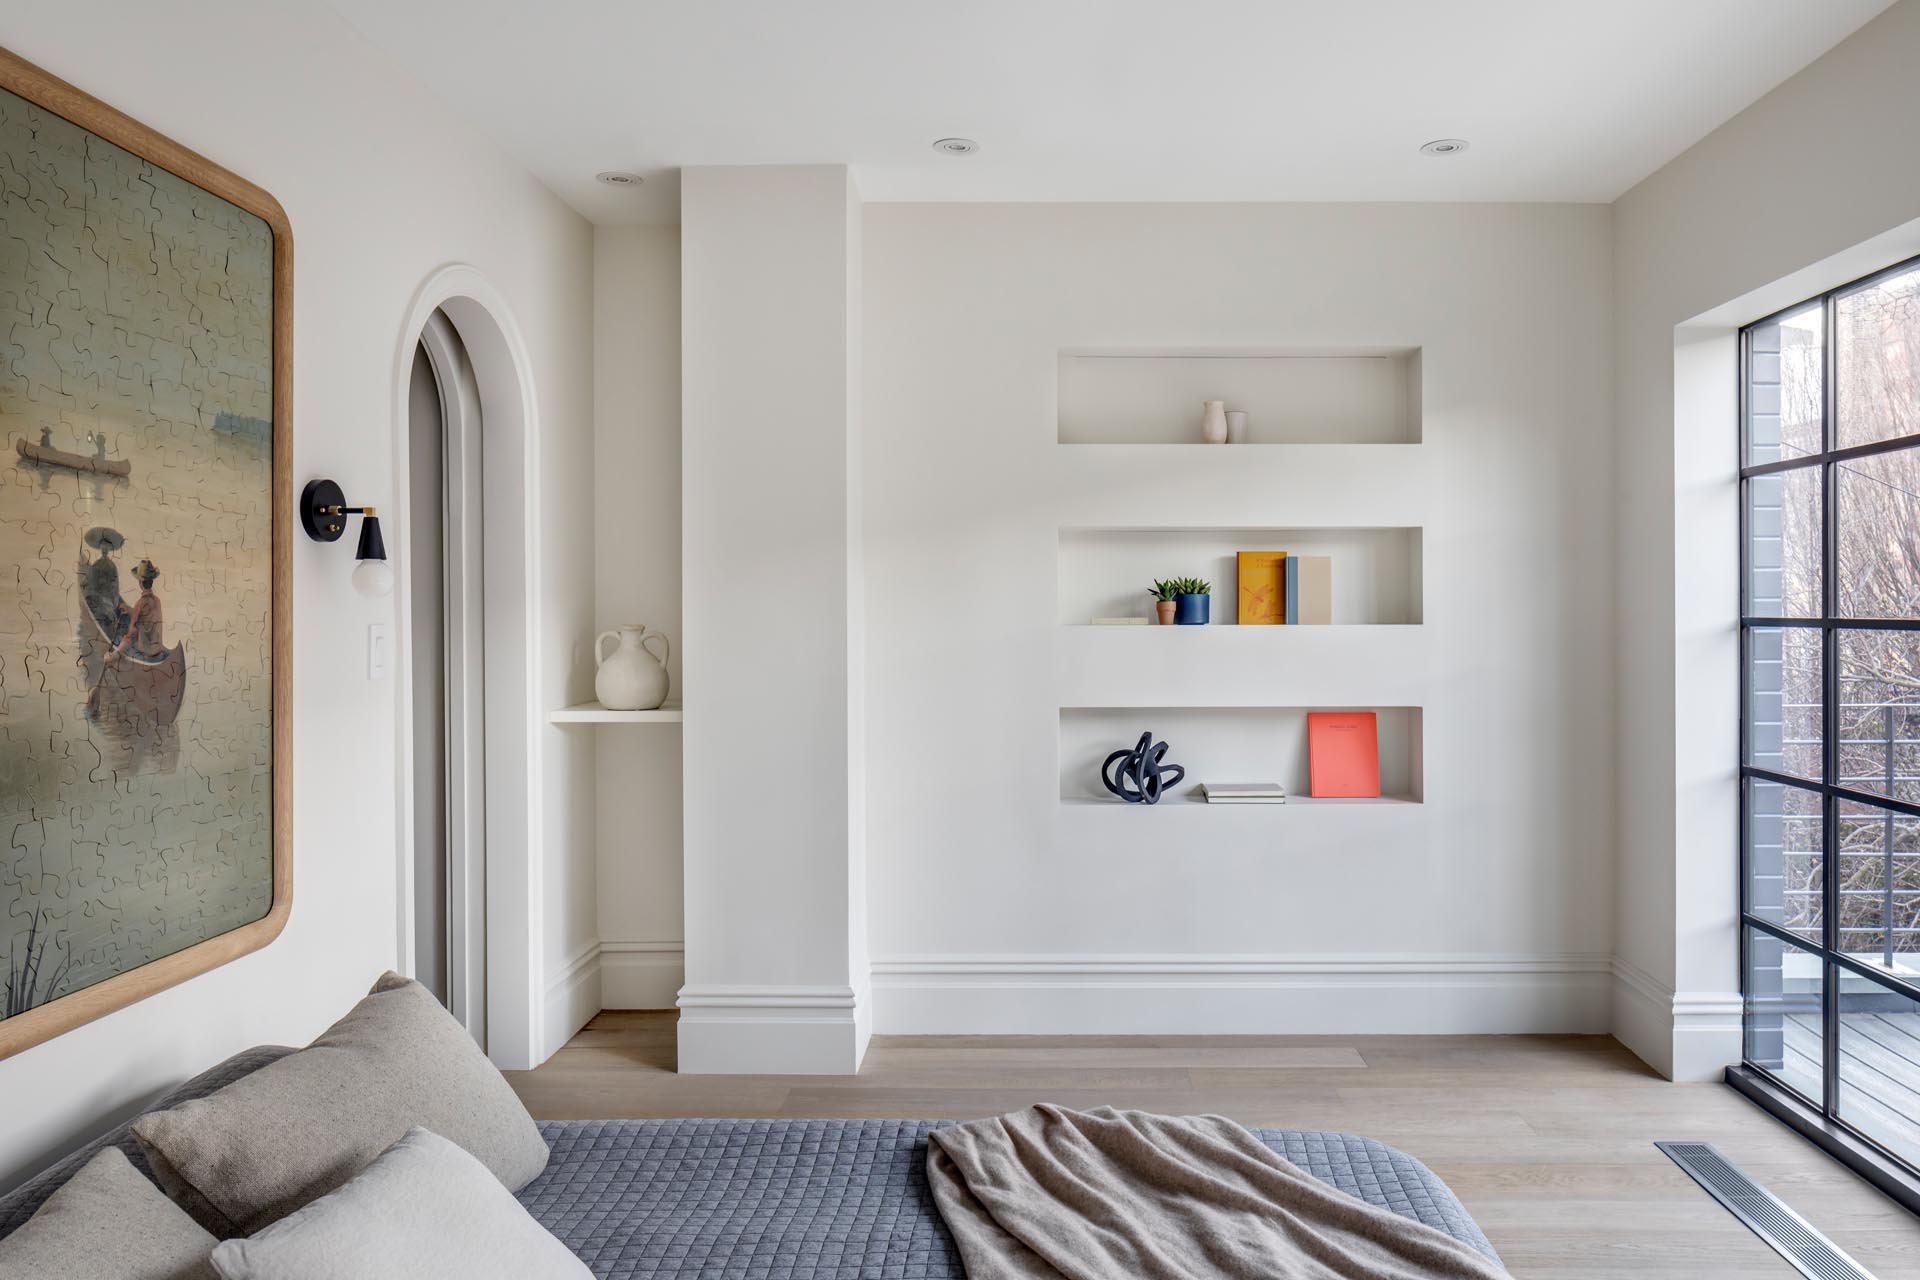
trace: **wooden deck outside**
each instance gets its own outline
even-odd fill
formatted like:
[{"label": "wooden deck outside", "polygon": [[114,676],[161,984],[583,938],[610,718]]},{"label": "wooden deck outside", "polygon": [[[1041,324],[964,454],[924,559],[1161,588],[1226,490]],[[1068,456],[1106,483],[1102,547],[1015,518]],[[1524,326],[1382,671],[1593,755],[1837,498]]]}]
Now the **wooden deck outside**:
[{"label": "wooden deck outside", "polygon": [[[1908,1160],[1920,1163],[1920,1014],[1865,1011],[1845,1011],[1840,1030],[1840,1116]],[[1810,1097],[1820,1097],[1822,1030],[1818,1017],[1795,1014],[1785,1018],[1785,1059],[1780,1073],[1785,1081]]]}]

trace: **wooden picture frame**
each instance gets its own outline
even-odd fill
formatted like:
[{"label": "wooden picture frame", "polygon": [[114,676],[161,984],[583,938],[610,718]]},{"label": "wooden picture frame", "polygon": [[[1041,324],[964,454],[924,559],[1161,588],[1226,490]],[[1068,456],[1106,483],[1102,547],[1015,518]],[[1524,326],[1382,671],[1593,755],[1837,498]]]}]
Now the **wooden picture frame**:
[{"label": "wooden picture frame", "polygon": [[[292,905],[292,571],[292,237],[286,213],[268,192],[6,50],[0,48],[0,88],[265,223],[271,237],[270,366],[270,426],[246,417],[255,444],[269,440],[270,464],[250,454],[250,465],[267,473],[270,584],[265,587],[268,673],[248,668],[254,685],[264,686],[270,699],[263,731],[253,703],[245,704],[253,737],[269,736],[269,787],[252,786],[270,829],[270,901],[263,916],[28,1007],[0,1020],[0,1058],[5,1058],[266,946],[283,931]],[[134,573],[150,590],[157,571],[145,564]],[[184,672],[174,696],[175,715],[189,686]],[[110,651],[109,662],[125,661],[124,644]],[[161,634],[158,608],[152,614],[154,636]],[[85,587],[80,588],[81,611],[89,609]],[[18,448],[23,460],[32,461],[28,448]],[[6,354],[0,351],[0,373],[6,370]],[[184,662],[185,640],[176,647]]]}]

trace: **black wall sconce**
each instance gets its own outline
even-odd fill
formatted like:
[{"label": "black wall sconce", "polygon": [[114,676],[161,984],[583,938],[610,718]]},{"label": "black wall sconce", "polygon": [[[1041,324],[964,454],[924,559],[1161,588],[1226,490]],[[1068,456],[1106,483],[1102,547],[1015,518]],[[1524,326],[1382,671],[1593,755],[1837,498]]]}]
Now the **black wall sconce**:
[{"label": "black wall sconce", "polygon": [[391,593],[394,579],[392,568],[388,563],[379,522],[374,507],[348,507],[341,487],[331,479],[315,479],[305,486],[300,499],[300,518],[306,534],[316,541],[332,543],[343,536],[347,516],[357,514],[363,517],[352,581],[355,591],[368,598],[381,598]]}]

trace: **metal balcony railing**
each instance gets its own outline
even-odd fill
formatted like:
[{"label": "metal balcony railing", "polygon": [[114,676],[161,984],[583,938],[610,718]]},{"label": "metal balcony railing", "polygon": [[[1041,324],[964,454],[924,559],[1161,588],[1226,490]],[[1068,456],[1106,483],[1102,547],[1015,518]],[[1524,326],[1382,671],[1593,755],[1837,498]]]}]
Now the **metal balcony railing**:
[{"label": "metal balcony railing", "polygon": [[[1920,821],[1884,811],[1881,848],[1841,850],[1832,855],[1837,864],[1873,859],[1883,864],[1879,885],[1860,889],[1840,888],[1838,939],[1842,951],[1859,951],[1862,946],[1879,950],[1882,964],[1893,969],[1896,955],[1920,950],[1920,926],[1899,925],[1897,905],[1911,906],[1920,895],[1920,887],[1907,889],[1896,886],[1896,868],[1920,858],[1920,849],[1896,849],[1896,823],[1915,824],[1911,836],[1920,845]],[[1920,738],[1896,734],[1897,710],[1920,711],[1920,704],[1877,700],[1840,702],[1837,708],[1843,718],[1848,711],[1880,711],[1884,732],[1870,736],[1841,736],[1836,740],[1842,751],[1849,747],[1872,748],[1881,753],[1882,769],[1871,773],[1838,775],[1836,784],[1860,791],[1874,791],[1892,797],[1911,797],[1916,791],[1902,789],[1906,783],[1920,790],[1920,776],[1897,771],[1897,747],[1920,747]],[[1864,907],[1866,899],[1878,899],[1880,922],[1866,926],[1851,924],[1844,919],[1849,901]],[[1809,907],[1825,898],[1822,888],[1783,888],[1782,917],[1788,916],[1787,902],[1797,900]],[[1783,702],[1782,729],[1793,711],[1824,713],[1823,702]],[[1786,738],[1783,733],[1781,758],[1788,748],[1823,749],[1824,739]],[[1824,850],[1782,848],[1785,857],[1826,857]],[[1861,823],[1876,820],[1869,815],[1847,814],[1841,820],[1857,831]],[[1820,818],[1810,815],[1779,815],[1786,824],[1797,820],[1818,823]],[[1788,927],[1811,927],[1810,911],[1801,910],[1799,923]],[[1847,945],[1849,937],[1857,940],[1860,946]]]}]

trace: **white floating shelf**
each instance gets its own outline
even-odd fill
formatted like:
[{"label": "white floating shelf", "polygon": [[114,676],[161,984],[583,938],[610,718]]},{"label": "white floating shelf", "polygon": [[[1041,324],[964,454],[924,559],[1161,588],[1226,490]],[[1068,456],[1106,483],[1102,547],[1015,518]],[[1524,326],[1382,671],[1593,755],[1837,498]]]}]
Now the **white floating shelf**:
[{"label": "white floating shelf", "polygon": [[1162,624],[1142,614],[1143,621],[1139,623],[1094,623],[1086,621],[1062,623],[1072,629],[1127,632],[1160,630],[1187,633],[1220,633],[1236,628],[1245,632],[1273,637],[1283,634],[1298,637],[1307,632],[1344,632],[1351,635],[1357,627],[1418,628],[1421,623],[1351,623],[1306,625],[1256,624],[1243,627],[1233,622],[1213,622],[1192,625]]},{"label": "white floating shelf", "polygon": [[1238,446],[1167,444],[1060,445],[1045,458],[1057,524],[1067,528],[1161,527],[1271,530],[1278,512],[1293,529],[1412,527],[1424,524],[1436,488],[1425,444],[1384,444],[1309,443]]},{"label": "white floating shelf", "polygon": [[606,708],[595,700],[570,706],[550,713],[548,720],[551,724],[603,723],[612,724],[682,723],[684,719],[682,705],[670,702],[655,710],[615,710]]},{"label": "white floating shelf", "polygon": [[1239,707],[1423,706],[1432,692],[1434,664],[1424,625],[1243,626],[1218,624],[1206,626],[1061,626],[1054,635],[1054,688],[1057,706]]},{"label": "white floating shelf", "polygon": [[1060,804],[1070,808],[1104,808],[1119,811],[1147,811],[1182,810],[1204,808],[1215,810],[1270,810],[1275,809],[1352,806],[1357,807],[1398,806],[1419,807],[1423,803],[1414,797],[1402,795],[1385,795],[1378,797],[1314,797],[1303,795],[1291,796],[1282,804],[1210,803],[1201,798],[1196,791],[1189,790],[1168,795],[1155,805],[1128,804],[1115,798],[1097,798],[1081,796],[1062,797]]}]

